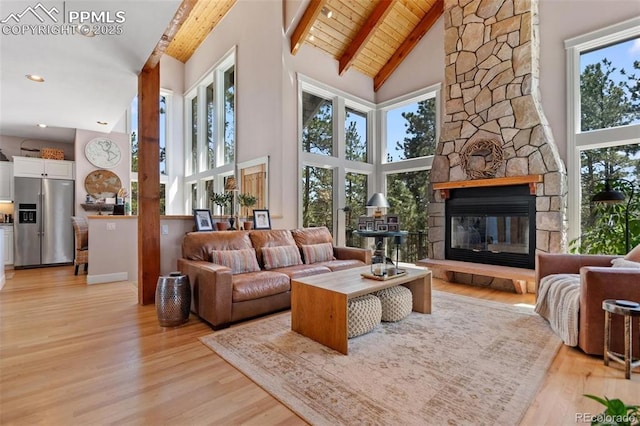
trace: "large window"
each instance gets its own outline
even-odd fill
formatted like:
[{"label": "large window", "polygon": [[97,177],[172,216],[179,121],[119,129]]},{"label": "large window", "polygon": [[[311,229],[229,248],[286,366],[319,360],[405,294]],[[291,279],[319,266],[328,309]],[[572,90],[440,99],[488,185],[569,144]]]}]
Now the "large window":
[{"label": "large window", "polygon": [[[568,79],[569,138],[568,147],[570,250],[588,253],[622,254],[626,252],[625,242],[627,203],[633,186],[637,195],[640,173],[640,113],[638,47],[640,43],[640,17],[608,28],[566,41],[567,59],[571,72]],[[607,178],[614,188],[624,193],[627,199],[624,203],[611,205],[593,204],[590,198],[603,189]],[[632,246],[640,242],[640,203],[636,201],[629,204],[629,229]]]},{"label": "large window", "polygon": [[[300,223],[304,226],[327,226],[333,233],[337,244],[345,244],[345,231],[351,232],[358,217],[366,211],[365,206],[370,183],[369,176],[373,173],[375,168],[370,154],[372,145],[371,136],[373,127],[374,111],[373,105],[344,93],[300,76],[300,113],[301,127],[300,156],[301,196]],[[338,182],[345,182],[345,185],[333,185]],[[345,206],[351,207],[345,212]]]},{"label": "large window", "polygon": [[401,229],[409,232],[407,240],[401,247],[400,260],[411,262],[426,256],[427,238],[427,212],[429,175],[439,135],[439,97],[440,85],[435,85],[416,93],[380,106],[384,131],[381,171],[385,185],[384,191],[390,204],[389,213],[398,215]]},{"label": "large window", "polygon": [[186,211],[196,208],[208,208],[215,214],[224,214],[221,207],[211,202],[211,195],[215,192],[224,192],[224,178],[234,175],[236,139],[235,96],[236,91],[235,74],[235,52],[232,51],[214,67],[213,71],[200,81],[186,96],[188,109],[186,116],[189,121],[188,126],[191,130],[187,145],[188,173],[185,177],[185,187],[192,195],[186,199]]},{"label": "large window", "polygon": [[[169,180],[169,176],[167,164],[167,145],[168,101],[171,96],[165,93],[160,95],[159,104],[159,149],[160,191],[160,215],[166,214],[166,204],[167,204],[165,188]],[[138,139],[138,97],[136,96],[132,101],[130,108],[131,158],[131,168],[130,179],[131,185],[130,192],[131,212],[134,216],[138,214],[138,155],[139,148]]]}]

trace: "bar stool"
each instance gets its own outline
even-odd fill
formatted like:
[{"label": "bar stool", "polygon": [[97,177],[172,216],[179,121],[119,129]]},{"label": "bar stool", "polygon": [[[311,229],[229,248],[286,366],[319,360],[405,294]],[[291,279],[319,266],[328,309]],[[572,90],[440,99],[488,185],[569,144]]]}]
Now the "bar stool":
[{"label": "bar stool", "polygon": [[[630,380],[631,370],[640,366],[640,359],[633,361],[632,352],[632,317],[640,318],[640,303],[622,300],[607,299],[603,301],[602,307],[605,312],[604,345],[604,365],[609,366],[609,359],[625,365],[625,378]],[[610,342],[611,314],[624,315],[624,354],[615,353],[610,350]]]}]

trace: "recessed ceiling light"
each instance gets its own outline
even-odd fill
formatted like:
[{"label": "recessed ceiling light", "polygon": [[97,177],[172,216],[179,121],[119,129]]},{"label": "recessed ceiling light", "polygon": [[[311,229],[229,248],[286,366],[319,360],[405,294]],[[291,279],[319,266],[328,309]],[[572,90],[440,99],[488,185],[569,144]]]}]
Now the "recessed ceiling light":
[{"label": "recessed ceiling light", "polygon": [[48,126],[46,125],[47,124],[41,123],[37,125],[37,126],[41,128],[45,128]]},{"label": "recessed ceiling light", "polygon": [[308,36],[308,40],[312,42],[316,39],[315,38],[313,34],[311,34]]},{"label": "recessed ceiling light", "polygon": [[323,7],[321,11],[321,13],[327,17],[327,18],[331,18],[333,13],[332,10],[326,7]]},{"label": "recessed ceiling light", "polygon": [[102,125],[107,125],[108,123],[109,122],[101,121],[97,121],[97,124]]},{"label": "recessed ceiling light", "polygon": [[27,74],[25,77],[32,81],[36,82],[40,82],[40,83],[45,81],[44,78],[38,75],[32,74]]}]

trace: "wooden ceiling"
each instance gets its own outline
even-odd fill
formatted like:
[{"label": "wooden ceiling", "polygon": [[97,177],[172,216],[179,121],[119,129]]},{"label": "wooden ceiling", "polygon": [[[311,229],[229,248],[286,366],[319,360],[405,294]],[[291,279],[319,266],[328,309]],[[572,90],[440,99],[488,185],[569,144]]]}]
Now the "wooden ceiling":
[{"label": "wooden ceiling", "polygon": [[[443,13],[444,0],[311,0],[297,26],[292,33],[290,42],[291,53],[295,55],[303,43],[319,48],[339,61],[339,71],[341,75],[351,67],[374,79],[374,91],[378,90]],[[166,49],[166,53],[185,63],[204,39],[238,0],[183,0],[196,3],[192,10]]]}]

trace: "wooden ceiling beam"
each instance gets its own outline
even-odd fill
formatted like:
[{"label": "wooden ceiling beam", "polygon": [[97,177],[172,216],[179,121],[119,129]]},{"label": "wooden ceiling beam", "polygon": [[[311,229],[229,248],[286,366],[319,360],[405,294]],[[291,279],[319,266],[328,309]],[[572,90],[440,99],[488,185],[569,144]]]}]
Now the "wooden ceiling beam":
[{"label": "wooden ceiling beam", "polygon": [[444,0],[437,0],[396,51],[374,78],[374,91],[377,91],[391,75],[400,64],[435,23],[439,17],[443,14],[444,8]]},{"label": "wooden ceiling beam", "polygon": [[186,20],[198,1],[199,0],[183,0],[164,32],[153,51],[145,63],[144,68],[149,69],[155,68],[155,66],[159,63],[162,56],[182,25]]},{"label": "wooden ceiling beam", "polygon": [[293,32],[290,43],[291,54],[295,55],[306,38],[309,34],[318,16],[327,2],[327,0],[311,0],[300,21]]},{"label": "wooden ceiling beam", "polygon": [[353,63],[373,34],[379,23],[382,22],[392,8],[393,2],[390,0],[380,0],[372,12],[361,27],[351,43],[347,47],[347,48],[339,60],[339,75],[343,75]]}]

